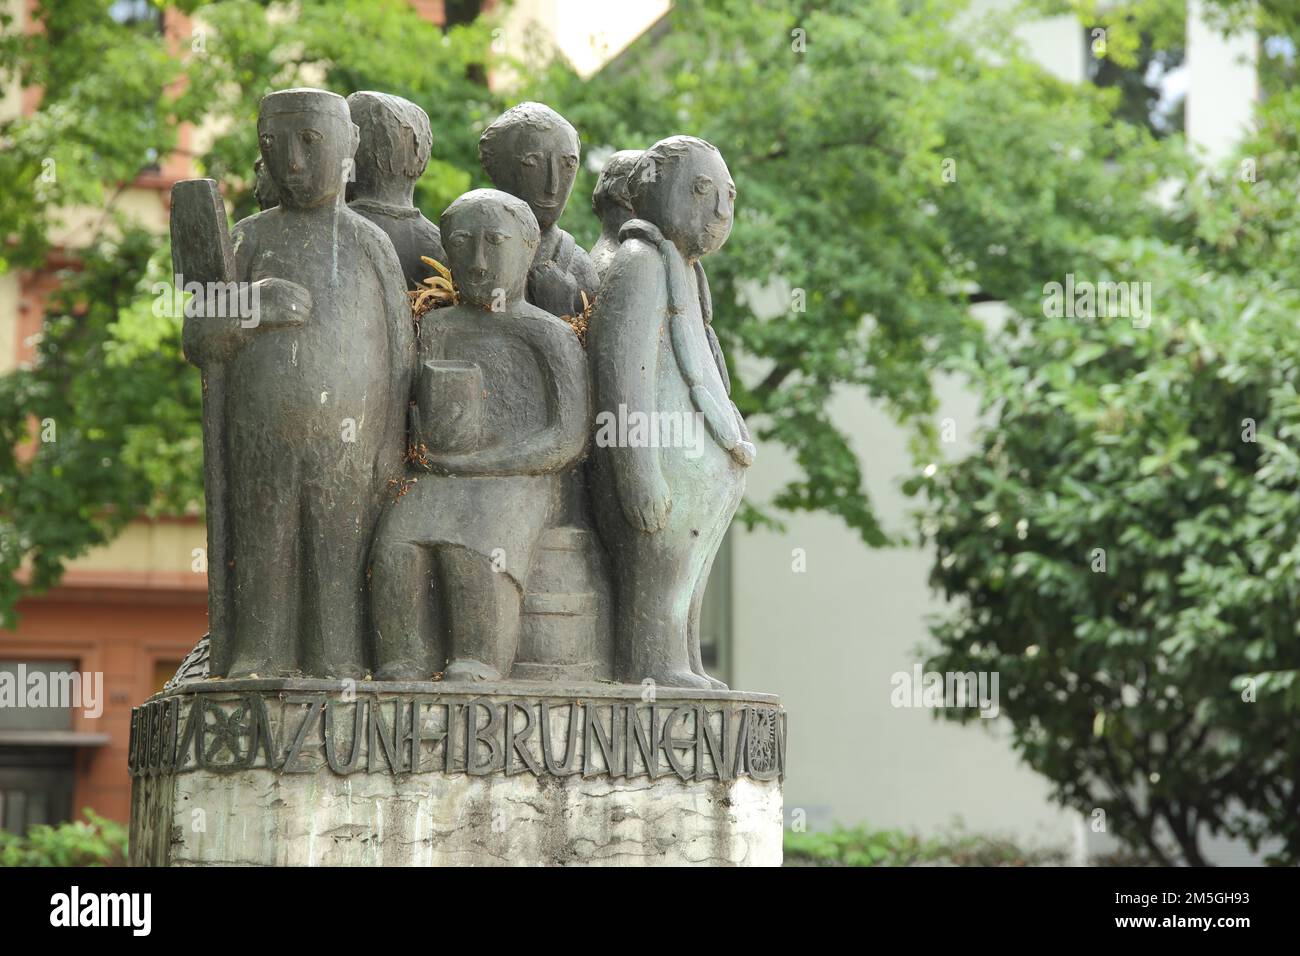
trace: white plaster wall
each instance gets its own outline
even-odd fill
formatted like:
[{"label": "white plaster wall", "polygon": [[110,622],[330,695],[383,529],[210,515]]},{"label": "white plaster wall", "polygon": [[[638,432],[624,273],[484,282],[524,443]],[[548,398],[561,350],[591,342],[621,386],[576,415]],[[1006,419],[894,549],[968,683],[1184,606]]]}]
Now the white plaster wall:
[{"label": "white plaster wall", "polygon": [[1187,40],[1188,90],[1186,102],[1186,131],[1189,144],[1202,151],[1207,162],[1217,162],[1228,155],[1251,122],[1254,105],[1258,98],[1257,36],[1249,30],[1225,39],[1207,24],[1199,0],[1190,0],[1188,7]]}]

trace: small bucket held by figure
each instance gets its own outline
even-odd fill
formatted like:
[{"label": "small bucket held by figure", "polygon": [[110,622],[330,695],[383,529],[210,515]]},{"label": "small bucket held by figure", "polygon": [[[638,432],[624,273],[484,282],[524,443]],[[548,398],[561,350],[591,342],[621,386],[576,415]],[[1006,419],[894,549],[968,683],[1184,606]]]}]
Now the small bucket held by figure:
[{"label": "small bucket held by figure", "polygon": [[467,452],[481,447],[484,415],[484,381],[481,367],[471,362],[454,360],[424,361],[420,370],[416,402],[415,439],[434,452]]}]

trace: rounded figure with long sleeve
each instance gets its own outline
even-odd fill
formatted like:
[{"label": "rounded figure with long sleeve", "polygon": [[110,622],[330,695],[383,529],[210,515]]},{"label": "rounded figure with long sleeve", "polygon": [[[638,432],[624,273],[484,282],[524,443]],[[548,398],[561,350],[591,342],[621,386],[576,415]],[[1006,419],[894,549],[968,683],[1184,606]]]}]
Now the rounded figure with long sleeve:
[{"label": "rounded figure with long sleeve", "polygon": [[538,541],[559,501],[562,475],[583,459],[591,416],[589,373],[580,344],[569,325],[524,300],[524,287],[540,234],[536,220],[526,202],[502,192],[483,189],[466,193],[450,205],[440,220],[459,304],[425,314],[419,333],[419,365],[411,414],[407,478],[387,508],[377,533],[371,563],[372,603],[379,679],[426,679],[443,667],[446,680],[499,680],[509,675],[518,647],[522,598]]},{"label": "rounded figure with long sleeve", "polygon": [[596,431],[591,463],[593,496],[598,527],[609,552],[615,581],[615,643],[617,676],[628,683],[651,681],[670,687],[723,687],[703,671],[699,642],[699,618],[705,586],[720,543],[743,495],[745,472],[755,453],[744,422],[729,396],[729,379],[709,323],[712,311],[700,259],[721,247],[731,231],[735,188],[720,152],[703,140],[678,135],[655,144],[642,155],[628,177],[635,216],[622,226],[620,245],[605,275],[587,336],[596,406]]}]

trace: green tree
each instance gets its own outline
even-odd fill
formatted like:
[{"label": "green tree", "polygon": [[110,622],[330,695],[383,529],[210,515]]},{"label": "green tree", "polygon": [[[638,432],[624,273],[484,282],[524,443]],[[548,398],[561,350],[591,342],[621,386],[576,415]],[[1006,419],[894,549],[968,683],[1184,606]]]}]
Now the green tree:
[{"label": "green tree", "polygon": [[[945,358],[976,346],[981,329],[968,315],[971,302],[1018,297],[1108,234],[1154,233],[1165,226],[1144,197],[1176,155],[1139,128],[1115,121],[1113,94],[1058,81],[1020,56],[1009,19],[970,17],[964,0],[834,0],[824,3],[681,0],[665,22],[594,79],[582,80],[561,64],[525,77],[523,95],[547,99],[575,123],[589,152],[646,145],[672,132],[695,132],[722,147],[739,187],[739,220],[729,245],[709,262],[719,333],[735,361],[736,398],[764,441],[790,449],[800,473],[770,500],[747,508],[745,521],[776,521],[781,511],[827,510],[876,546],[891,540],[863,489],[863,466],[826,410],[835,389],[858,386],[912,428],[919,451],[933,445],[931,373]],[[31,565],[35,588],[54,584],[64,563],[149,509],[178,511],[198,507],[197,377],[179,358],[179,319],[152,314],[150,285],[169,271],[166,248],[153,249],[111,213],[121,184],[175,145],[175,124],[186,121],[220,133],[197,159],[202,171],[221,180],[239,216],[249,211],[256,103],[266,90],[308,80],[341,92],[368,87],[399,93],[426,107],[435,123],[435,161],[417,196],[431,218],[461,189],[486,183],[474,159],[477,134],[504,104],[480,82],[490,64],[490,25],[461,3],[446,34],[417,18],[401,0],[331,0],[285,7],[240,0],[172,5],[192,12],[201,32],[172,39],[109,19],[106,0],[37,3],[45,33],[0,40],[0,65],[47,89],[37,115],[5,124],[0,178],[34,185],[0,199],[0,233],[17,237],[7,250],[11,267],[38,265],[58,213],[73,203],[104,208],[103,239],[90,245],[56,308],[34,365],[0,381],[6,447],[19,447],[33,419],[56,418],[59,438],[0,460],[0,573]],[[597,225],[585,208],[593,177],[586,171],[563,224],[589,243]],[[755,289],[774,289],[790,308],[763,311]],[[59,156],[57,182],[39,186],[44,159]],[[0,590],[0,609],[10,621],[18,585]]]},{"label": "green tree", "polygon": [[[1089,816],[1102,809],[1108,831],[1158,861],[1201,864],[1207,834],[1241,837],[1279,862],[1300,862],[1300,746],[1294,734],[1300,697],[1300,590],[1295,573],[1300,550],[1300,405],[1295,382],[1300,356],[1293,325],[1300,298],[1296,256],[1300,93],[1274,94],[1259,109],[1256,128],[1230,161],[1185,179],[1159,239],[1110,237],[1093,247],[1095,258],[1064,259],[1079,280],[1149,283],[1148,318],[1056,316],[1046,289],[1010,301],[1011,319],[977,349],[952,364],[982,397],[984,425],[971,454],[949,464],[937,461],[909,484],[923,498],[922,533],[937,549],[931,580],[953,608],[933,629],[937,647],[927,665],[938,671],[997,671],[1015,744],[1029,764],[1052,782],[1057,800]],[[1264,29],[1295,37],[1281,9],[1264,6]],[[946,719],[969,720],[967,711],[946,710]]]},{"label": "green tree", "polygon": [[[111,18],[106,0],[58,0],[34,5],[43,30],[26,34],[7,28],[0,40],[0,69],[43,91],[38,111],[1,127],[0,178],[18,186],[0,193],[0,269],[41,268],[69,209],[95,210],[72,265],[61,268],[32,364],[0,377],[0,619],[12,627],[17,599],[57,584],[67,560],[109,540],[137,515],[197,513],[202,505],[199,377],[181,356],[179,315],[156,307],[159,288],[170,281],[170,245],[125,214],[120,200],[137,175],[176,148],[181,123],[218,132],[196,159],[201,174],[219,179],[239,218],[255,210],[252,194],[258,100],[271,89],[305,81],[344,93],[379,88],[408,97],[427,108],[436,131],[435,157],[420,184],[418,198],[434,214],[470,186],[478,133],[503,105],[480,81],[489,47],[486,24],[472,22],[441,29],[420,18],[402,1],[308,3],[295,12],[250,1],[158,4],[159,17],[123,24]],[[193,13],[191,35],[167,37],[160,30],[162,10]]]}]

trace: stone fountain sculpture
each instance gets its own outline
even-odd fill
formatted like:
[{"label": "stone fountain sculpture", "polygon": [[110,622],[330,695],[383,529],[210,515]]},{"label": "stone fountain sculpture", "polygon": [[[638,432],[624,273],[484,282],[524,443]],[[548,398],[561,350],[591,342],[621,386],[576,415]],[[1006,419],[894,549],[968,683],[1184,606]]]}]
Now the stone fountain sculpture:
[{"label": "stone fountain sculpture", "polygon": [[[700,259],[721,247],[731,227],[735,187],[718,151],[697,138],[670,137],[638,156],[627,175],[631,219],[619,225],[601,288],[586,254],[557,225],[577,162],[577,134],[550,108],[528,103],[507,113],[484,134],[484,159],[499,187],[465,193],[441,215],[441,235],[406,212],[372,221],[346,205],[344,188],[355,166],[357,193],[408,210],[411,174],[428,158],[421,110],[392,96],[297,89],[268,94],[259,111],[259,198],[268,208],[227,230],[222,196],[210,179],[179,182],[173,190],[172,236],[175,270],[209,290],[186,306],[184,350],[202,374],[211,632],[164,690],[133,712],[129,767],[134,776],[131,851],[136,864],[426,865],[448,863],[779,863],[786,718],[774,696],[731,691],[705,673],[699,654],[699,604],[714,554],[739,501],[754,448],[730,393]],[[410,256],[442,242],[454,289],[431,311],[408,295]],[[584,297],[595,303],[585,344],[573,321]],[[650,441],[640,419],[674,423]]]}]

